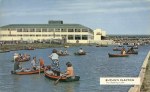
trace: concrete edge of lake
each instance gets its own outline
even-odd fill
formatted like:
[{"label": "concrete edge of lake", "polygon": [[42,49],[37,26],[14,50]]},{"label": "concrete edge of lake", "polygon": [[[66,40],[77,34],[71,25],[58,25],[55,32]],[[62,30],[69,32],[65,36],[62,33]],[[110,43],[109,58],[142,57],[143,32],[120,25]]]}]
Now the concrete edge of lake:
[{"label": "concrete edge of lake", "polygon": [[[147,73],[148,69],[147,66],[148,68],[148,64],[150,60],[150,51],[149,51],[145,59],[144,60],[143,65],[142,66],[138,77],[140,78],[140,84],[142,85],[135,85],[131,87],[128,91],[129,92],[139,92],[144,89],[143,88],[144,85],[145,87],[144,82],[145,80],[146,82],[145,77],[147,75],[146,71]],[[150,80],[150,76],[148,79]],[[148,90],[147,92],[149,92]],[[150,89],[149,88],[149,90],[150,90]],[[143,92],[144,92],[145,91],[143,91]]]}]

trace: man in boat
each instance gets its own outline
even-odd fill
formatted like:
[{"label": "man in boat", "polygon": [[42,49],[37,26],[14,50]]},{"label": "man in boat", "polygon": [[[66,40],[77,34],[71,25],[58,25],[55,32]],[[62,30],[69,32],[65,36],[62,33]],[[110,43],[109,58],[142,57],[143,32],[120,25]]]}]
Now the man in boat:
[{"label": "man in boat", "polygon": [[135,52],[132,46],[127,52]]},{"label": "man in boat", "polygon": [[52,53],[49,57],[52,61],[51,68],[55,75],[60,76],[60,72],[59,59],[59,55],[57,54],[57,50],[55,49],[53,49]]},{"label": "man in boat", "polygon": [[64,54],[68,54],[67,49],[66,51],[65,49]]},{"label": "man in boat", "polygon": [[82,53],[84,52],[82,48],[81,47],[79,51],[77,52]]},{"label": "man in boat", "polygon": [[65,72],[66,77],[70,77],[73,78],[74,76],[74,70],[72,65],[71,62],[67,62],[66,64],[67,68],[66,73]]},{"label": "man in boat", "polygon": [[14,67],[14,72],[18,72],[23,71],[23,69],[21,65],[20,64],[18,56],[15,60]]},{"label": "man in boat", "polygon": [[32,59],[31,64],[33,70],[36,70],[36,57],[33,57],[33,61]]},{"label": "man in boat", "polygon": [[63,51],[61,50],[58,51],[59,54],[63,54]]},{"label": "man in boat", "polygon": [[16,60],[17,57],[18,59],[19,55],[18,53],[14,53],[14,63]]},{"label": "man in boat", "polygon": [[121,50],[121,54],[124,54],[122,55],[126,54],[126,49],[123,47]]}]

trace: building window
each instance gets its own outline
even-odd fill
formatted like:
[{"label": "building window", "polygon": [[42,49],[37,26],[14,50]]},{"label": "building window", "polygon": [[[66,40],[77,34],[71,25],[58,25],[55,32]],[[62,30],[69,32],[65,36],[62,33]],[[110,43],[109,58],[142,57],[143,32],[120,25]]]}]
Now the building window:
[{"label": "building window", "polygon": [[51,28],[47,31],[50,32],[54,32],[54,29]]},{"label": "building window", "polygon": [[29,32],[28,28],[24,28],[23,31],[24,32]]},{"label": "building window", "polygon": [[41,32],[41,30],[42,29],[38,28],[37,27],[36,32]]},{"label": "building window", "polygon": [[75,29],[75,32],[81,32],[80,29]]},{"label": "building window", "polygon": [[51,34],[47,35],[51,37],[51,36],[55,36]]},{"label": "building window", "polygon": [[34,37],[36,35],[30,35],[30,37]]},{"label": "building window", "polygon": [[81,39],[81,35],[75,35],[75,40],[80,40]]},{"label": "building window", "polygon": [[68,35],[68,40],[73,40],[74,39],[73,35]]},{"label": "building window", "polygon": [[74,30],[72,29],[68,29],[68,32],[74,32]]},{"label": "building window", "polygon": [[67,32],[67,29],[61,29],[61,32]]},{"label": "building window", "polygon": [[22,28],[18,28],[20,29],[17,29],[17,32],[22,32]]},{"label": "building window", "polygon": [[60,30],[61,29],[57,28],[56,27],[55,32],[60,32]]},{"label": "building window", "polygon": [[41,37],[41,35],[36,35],[36,37]]},{"label": "building window", "polygon": [[88,38],[88,36],[86,35],[82,35],[82,40],[87,40]]},{"label": "building window", "polygon": [[82,32],[88,32],[88,29],[82,29]]},{"label": "building window", "polygon": [[43,34],[42,37],[47,37],[47,35],[45,34]]},{"label": "building window", "polygon": [[32,28],[31,27],[30,32],[35,32],[35,30],[36,29]]},{"label": "building window", "polygon": [[47,28],[43,28],[42,31],[43,32],[47,32]]},{"label": "building window", "polygon": [[22,36],[31,36],[26,34],[25,34]]},{"label": "building window", "polygon": [[22,36],[22,34],[18,34],[17,36]]}]

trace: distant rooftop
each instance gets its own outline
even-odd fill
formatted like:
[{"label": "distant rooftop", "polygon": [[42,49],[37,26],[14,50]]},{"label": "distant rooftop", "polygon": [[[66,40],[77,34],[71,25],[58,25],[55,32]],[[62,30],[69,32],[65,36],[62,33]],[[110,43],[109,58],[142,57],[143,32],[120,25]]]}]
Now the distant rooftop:
[{"label": "distant rooftop", "polygon": [[52,20],[48,21],[48,24],[11,24],[3,26],[0,27],[1,28],[86,28],[87,30],[88,27],[78,24],[63,24],[63,21],[57,21]]}]

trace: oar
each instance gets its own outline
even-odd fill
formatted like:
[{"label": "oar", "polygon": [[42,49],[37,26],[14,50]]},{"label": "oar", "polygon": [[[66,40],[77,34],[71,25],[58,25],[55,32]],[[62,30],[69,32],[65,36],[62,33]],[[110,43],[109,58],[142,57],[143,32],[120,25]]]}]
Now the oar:
[{"label": "oar", "polygon": [[57,85],[59,81],[62,77],[61,75],[54,83],[54,85]]},{"label": "oar", "polygon": [[54,85],[57,85],[59,81],[65,74],[64,74],[58,78],[54,83]]}]

